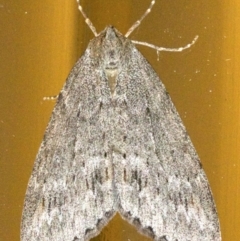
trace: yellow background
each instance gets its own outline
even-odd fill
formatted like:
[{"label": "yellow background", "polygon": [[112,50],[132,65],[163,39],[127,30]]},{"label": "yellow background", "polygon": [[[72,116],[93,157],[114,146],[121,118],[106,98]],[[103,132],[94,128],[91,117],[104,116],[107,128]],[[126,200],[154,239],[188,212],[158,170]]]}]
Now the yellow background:
[{"label": "yellow background", "polygon": [[[179,47],[191,42],[195,35],[199,35],[199,39],[193,47],[181,53],[160,53],[159,60],[155,50],[144,47],[138,47],[160,76],[180,114],[199,155],[210,182],[220,219],[223,241],[238,241],[240,236],[240,135],[240,77],[239,73],[240,49],[240,2],[236,0],[181,0],[177,1],[157,0],[152,12],[129,38],[166,47]],[[0,0],[0,165],[0,240],[9,241],[18,241],[22,208],[26,188],[36,154],[54,105],[54,101],[43,101],[43,97],[58,94],[70,70],[93,36],[77,9],[76,0],[51,0],[33,1],[29,0],[7,1]],[[82,0],[84,8],[99,32],[107,25],[113,25],[124,34],[147,8],[150,1],[142,0],[101,0]],[[117,215],[94,241],[106,240],[148,240],[136,232],[134,228]]]}]

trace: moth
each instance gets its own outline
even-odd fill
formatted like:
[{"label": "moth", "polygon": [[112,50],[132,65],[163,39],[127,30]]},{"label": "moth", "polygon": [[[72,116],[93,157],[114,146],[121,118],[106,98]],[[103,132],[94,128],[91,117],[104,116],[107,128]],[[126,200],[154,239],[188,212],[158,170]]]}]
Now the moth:
[{"label": "moth", "polygon": [[[136,22],[125,36],[111,26],[98,34],[83,10],[78,0],[79,9],[95,36],[90,42],[83,56],[77,61],[60,93],[35,161],[34,167],[27,187],[21,226],[21,241],[85,241],[97,235],[117,212],[142,233],[157,241],[220,241],[221,237],[217,213],[207,178],[202,168],[197,154],[182,122],[163,84],[148,62],[137,49],[134,44],[139,42],[128,40],[128,36],[140,23],[150,11],[156,1],[152,1],[150,6],[140,20]],[[183,48],[175,49],[156,48],[157,50],[180,51],[191,46],[193,43]]]}]

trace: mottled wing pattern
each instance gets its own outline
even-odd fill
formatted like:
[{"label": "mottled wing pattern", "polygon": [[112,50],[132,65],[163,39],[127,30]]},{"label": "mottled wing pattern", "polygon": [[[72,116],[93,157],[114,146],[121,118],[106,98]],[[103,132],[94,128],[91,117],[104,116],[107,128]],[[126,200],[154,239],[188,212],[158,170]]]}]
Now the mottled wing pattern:
[{"label": "mottled wing pattern", "polygon": [[106,92],[105,94],[106,83],[99,72],[98,64],[95,61],[90,50],[88,48],[82,58],[77,62],[60,94],[35,162],[33,171],[28,186],[26,195],[22,220],[21,241],[67,241],[88,240],[91,236],[95,236],[114,214],[112,164],[111,157],[106,154],[108,147],[104,146],[105,140],[103,133],[107,133],[108,123],[106,119],[109,103],[105,100]]},{"label": "mottled wing pattern", "polygon": [[84,55],[77,63],[73,69],[59,97],[39,151],[29,183],[25,201],[22,223],[22,241],[85,241],[98,234],[101,229],[117,211],[127,220],[138,228],[142,232],[156,240],[167,241],[221,241],[217,215],[214,203],[207,179],[194,148],[178,114],[163,85],[152,68],[132,43],[112,27],[108,27],[91,41]]},{"label": "mottled wing pattern", "polygon": [[125,88],[125,105],[118,108],[124,120],[122,127],[122,135],[124,142],[120,151],[115,153],[113,157],[117,191],[119,196],[119,205],[122,216],[144,233],[156,240],[169,241],[220,241],[220,235],[218,219],[210,188],[205,174],[201,166],[199,159],[183,124],[165,88],[154,71],[137,49],[133,47],[127,59],[129,68],[119,77],[118,83],[126,83],[118,88]]}]

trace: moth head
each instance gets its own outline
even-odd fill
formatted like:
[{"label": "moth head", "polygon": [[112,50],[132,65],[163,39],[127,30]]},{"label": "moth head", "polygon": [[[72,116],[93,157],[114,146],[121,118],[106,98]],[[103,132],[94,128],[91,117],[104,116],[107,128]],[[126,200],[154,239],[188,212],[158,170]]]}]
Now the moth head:
[{"label": "moth head", "polygon": [[109,86],[111,90],[112,94],[114,92],[117,82],[116,80],[118,75],[122,68],[123,63],[124,51],[126,43],[128,40],[112,26],[108,26],[104,31],[100,33],[98,37],[96,37],[96,42],[93,43],[93,47],[95,55],[95,58],[99,59],[97,61],[100,67],[104,72],[108,80]]},{"label": "moth head", "polygon": [[123,53],[124,45],[124,41],[123,37],[115,28],[111,27],[107,27],[104,31],[101,40],[101,58],[103,66],[105,69],[110,71],[113,70],[117,70],[120,66]]}]

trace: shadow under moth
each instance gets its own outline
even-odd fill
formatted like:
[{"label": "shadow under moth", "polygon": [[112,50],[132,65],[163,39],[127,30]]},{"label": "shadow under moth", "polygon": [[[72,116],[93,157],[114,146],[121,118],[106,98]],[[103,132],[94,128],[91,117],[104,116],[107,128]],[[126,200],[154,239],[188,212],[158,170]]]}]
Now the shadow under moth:
[{"label": "shadow under moth", "polygon": [[[39,150],[27,188],[21,226],[21,241],[85,241],[97,235],[117,212],[142,233],[157,241],[220,241],[221,237],[217,213],[207,178],[202,168],[197,154],[182,122],[163,84],[148,62],[136,48],[135,44],[153,45],[129,40],[127,37],[140,23],[150,11],[156,1],[152,1],[150,6],[140,20],[135,23],[125,36],[110,26],[98,34],[84,12],[78,0],[78,7],[95,36],[90,42],[84,54],[76,63],[59,95]],[[180,51],[191,46],[193,43],[182,48],[170,49],[154,47],[157,51]]]}]

